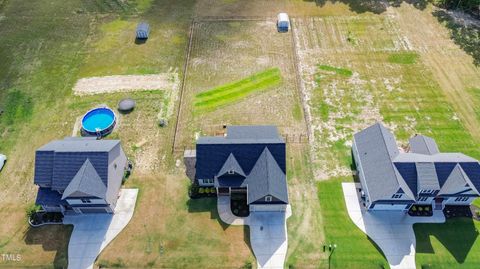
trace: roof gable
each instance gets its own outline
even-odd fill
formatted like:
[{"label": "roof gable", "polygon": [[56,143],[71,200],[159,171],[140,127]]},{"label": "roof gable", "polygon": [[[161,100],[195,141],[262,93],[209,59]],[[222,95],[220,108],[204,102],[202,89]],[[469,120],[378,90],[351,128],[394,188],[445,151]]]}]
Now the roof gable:
[{"label": "roof gable", "polygon": [[235,174],[239,176],[246,177],[246,176],[243,170],[232,153],[231,152],[229,156],[227,159],[220,170],[217,175],[217,177],[227,176],[230,175]]},{"label": "roof gable", "polygon": [[451,162],[447,162],[449,163],[436,163],[434,164],[437,176],[438,176],[439,186],[442,188],[446,181],[449,176],[455,167],[457,163]]},{"label": "roof gable", "polygon": [[466,176],[459,165],[457,164],[452,171],[445,182],[444,183],[438,194],[440,195],[445,194],[454,194],[462,191],[465,190],[465,186],[467,183]]},{"label": "roof gable", "polygon": [[248,200],[250,204],[268,195],[273,196],[284,203],[288,203],[288,195],[286,178],[285,174],[281,169],[266,146],[264,150],[258,159],[251,172],[246,179],[246,183],[248,187]]},{"label": "roof gable", "polygon": [[70,182],[66,188],[61,199],[65,199],[69,197],[73,197],[92,196],[104,199],[106,199],[106,195],[107,189],[105,185],[96,171],[89,159],[86,159],[84,163]]},{"label": "roof gable", "polygon": [[421,135],[415,135],[414,137],[410,138],[409,143],[411,152],[414,153],[429,155],[440,153],[440,152],[436,143],[434,139],[427,136]]}]

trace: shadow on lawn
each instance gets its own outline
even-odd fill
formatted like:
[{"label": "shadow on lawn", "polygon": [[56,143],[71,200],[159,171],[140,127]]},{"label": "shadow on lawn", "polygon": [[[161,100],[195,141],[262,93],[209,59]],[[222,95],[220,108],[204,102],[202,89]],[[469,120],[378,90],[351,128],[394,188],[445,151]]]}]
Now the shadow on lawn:
[{"label": "shadow on lawn", "polygon": [[428,253],[433,254],[435,253],[429,236],[434,236],[454,257],[458,263],[463,263],[465,260],[476,240],[479,234],[471,218],[455,218],[453,219],[449,219],[446,223],[438,224],[433,224],[429,223],[423,224],[415,224],[414,227],[417,245],[416,248],[417,253]]},{"label": "shadow on lawn", "polygon": [[[223,222],[220,218],[217,209],[217,201],[216,197],[207,197],[209,198],[189,199],[187,202],[188,212],[193,213],[210,212],[211,216],[209,217],[212,219],[216,219],[220,224],[224,231],[231,226]],[[248,225],[243,225],[244,236],[244,240],[247,245],[252,253],[254,253],[251,246],[250,237],[250,229]]]},{"label": "shadow on lawn", "polygon": [[190,199],[187,202],[188,212],[193,213],[210,212],[210,217],[211,219],[215,219],[219,222],[223,229],[224,230],[226,230],[230,225],[225,223],[220,219],[217,208],[217,198],[215,197],[206,197],[208,198]]},{"label": "shadow on lawn", "polygon": [[309,2],[315,2],[317,6],[322,7],[328,2],[335,3],[342,3],[349,6],[350,10],[356,13],[360,13],[371,12],[375,14],[380,14],[386,11],[388,6],[399,7],[403,3],[407,3],[413,5],[416,9],[424,10],[428,4],[428,0],[388,0],[384,1],[372,0],[303,0]]},{"label": "shadow on lawn", "polygon": [[472,25],[465,25],[458,23],[446,12],[442,10],[438,10],[431,13],[437,18],[437,20],[446,26],[450,31],[450,36],[453,41],[462,48],[465,52],[473,57],[475,66],[480,66],[480,28],[476,27]]},{"label": "shadow on lawn", "polygon": [[68,260],[68,246],[71,234],[73,230],[73,225],[47,225],[35,228],[29,227],[24,236],[24,242],[28,245],[42,245],[43,251],[56,251],[54,262],[53,260],[53,268],[67,268]]}]

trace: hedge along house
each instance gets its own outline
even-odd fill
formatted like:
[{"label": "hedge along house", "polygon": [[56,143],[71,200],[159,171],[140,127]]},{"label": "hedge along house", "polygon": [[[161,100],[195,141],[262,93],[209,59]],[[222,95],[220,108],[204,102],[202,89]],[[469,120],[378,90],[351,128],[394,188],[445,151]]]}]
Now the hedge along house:
[{"label": "hedge along house", "polygon": [[127,158],[122,148],[119,140],[97,140],[91,137],[81,138],[71,138],[51,142],[37,149],[35,159],[34,183],[39,186],[37,195],[36,204],[41,206],[46,212],[79,213],[114,213],[115,207],[127,164]]},{"label": "hedge along house", "polygon": [[[285,211],[289,202],[286,177],[286,151],[285,142],[278,134],[276,126],[228,126],[226,137],[200,137],[196,144],[196,152],[189,151],[186,155],[187,173],[188,173],[188,163],[193,164],[195,168],[194,181],[203,187],[214,186],[217,190],[217,195],[229,196],[233,193],[245,193],[250,211]],[[197,159],[192,162],[192,158]]]},{"label": "hedge along house", "polygon": [[398,149],[394,135],[379,122],[353,135],[354,137],[352,151],[361,185],[362,199],[366,208],[370,210],[408,210],[413,204],[426,205],[432,205],[434,209],[441,210],[447,205],[470,205],[475,198],[479,196],[480,184],[480,165],[478,161],[461,153],[441,153],[434,139],[421,135],[416,135],[409,140],[409,147],[406,153]]}]

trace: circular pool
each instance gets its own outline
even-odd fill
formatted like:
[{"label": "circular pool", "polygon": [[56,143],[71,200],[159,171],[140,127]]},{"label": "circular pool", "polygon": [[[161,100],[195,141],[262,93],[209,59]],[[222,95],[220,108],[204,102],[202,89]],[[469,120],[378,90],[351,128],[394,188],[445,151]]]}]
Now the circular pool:
[{"label": "circular pool", "polygon": [[89,111],[83,116],[82,121],[82,129],[85,133],[89,135],[100,136],[102,137],[108,135],[113,129],[115,125],[116,121],[116,117],[114,112],[110,108],[106,107],[96,108]]}]

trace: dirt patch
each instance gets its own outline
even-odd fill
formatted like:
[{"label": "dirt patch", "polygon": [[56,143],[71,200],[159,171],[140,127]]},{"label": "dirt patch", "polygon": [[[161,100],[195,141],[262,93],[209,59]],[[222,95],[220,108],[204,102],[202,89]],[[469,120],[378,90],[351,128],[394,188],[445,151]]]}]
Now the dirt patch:
[{"label": "dirt patch", "polygon": [[120,75],[97,77],[81,78],[83,79],[78,80],[73,89],[75,95],[87,95],[118,92],[142,90],[162,90],[177,89],[179,85],[178,73],[161,73],[163,74],[141,75]]}]

